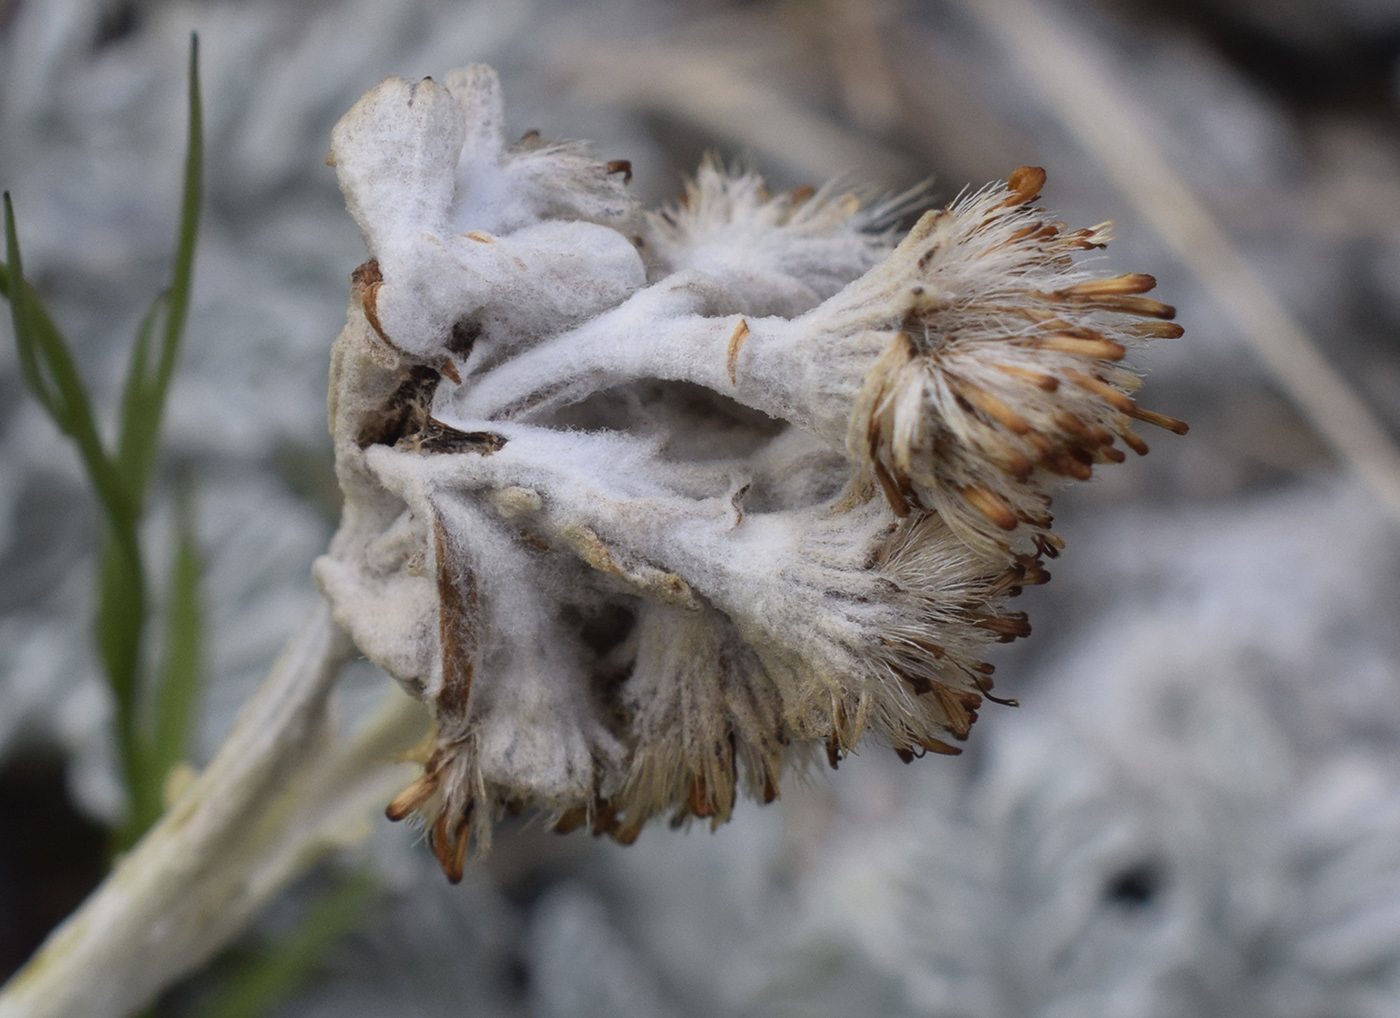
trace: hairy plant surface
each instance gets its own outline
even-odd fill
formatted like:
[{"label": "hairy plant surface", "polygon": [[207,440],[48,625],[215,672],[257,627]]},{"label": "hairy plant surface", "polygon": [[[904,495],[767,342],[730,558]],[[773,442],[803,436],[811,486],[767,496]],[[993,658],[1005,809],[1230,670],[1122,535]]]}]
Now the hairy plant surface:
[{"label": "hairy plant surface", "polygon": [[984,648],[1030,632],[1008,598],[1048,577],[1039,563],[1059,550],[1048,509],[1054,484],[1148,448],[1130,427],[1135,419],[1184,432],[1182,423],[1138,408],[1130,396],[1140,381],[1122,360],[1142,340],[1179,335],[1171,307],[1146,297],[1152,276],[1099,274],[1077,259],[1108,241],[1108,224],[1073,231],[1036,205],[1046,174],[1033,167],[922,216],[902,238],[894,226],[912,199],[874,203],[833,186],[771,196],[756,175],[705,163],[675,208],[646,213],[629,196],[630,166],[531,135],[507,145],[498,78],[482,65],[414,84],[390,78],[367,94],[334,129],[331,159],[372,258],[355,273],[348,322],[334,349],[329,416],[346,503],[341,528],[315,575],[358,647],[433,709],[437,724],[423,775],[388,807],[392,818],[421,814],[448,877],[460,878],[469,843],[488,846],[491,822],[505,809],[543,808],[561,831],[584,825],[628,843],[651,817],[729,819],[740,787],[763,802],[777,798],[785,768],[824,752],[832,767],[866,734],[904,757],[956,752],[993,688]]}]

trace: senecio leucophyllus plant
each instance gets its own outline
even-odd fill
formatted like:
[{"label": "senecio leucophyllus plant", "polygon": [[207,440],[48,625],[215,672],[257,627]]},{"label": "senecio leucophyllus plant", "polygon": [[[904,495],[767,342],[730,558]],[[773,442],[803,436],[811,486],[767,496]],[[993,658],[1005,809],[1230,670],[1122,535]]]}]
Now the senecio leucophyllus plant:
[{"label": "senecio leucophyllus plant", "polygon": [[674,208],[644,212],[629,195],[630,166],[530,134],[507,145],[498,77],[482,65],[414,84],[390,78],[368,93],[334,128],[330,161],[372,257],[355,272],[347,325],[335,345],[329,411],[345,504],[342,527],[315,575],[356,645],[432,709],[437,725],[421,776],[388,807],[391,818],[420,814],[445,873],[460,878],[469,842],[488,847],[492,821],[506,810],[539,807],[561,831],[584,825],[629,843],[651,817],[729,819],[740,787],[764,802],[776,799],[787,766],[824,754],[833,766],[868,733],[905,758],[956,751],[993,688],[984,648],[1030,632],[1008,599],[1047,576],[1039,563],[1060,548],[1047,511],[1053,485],[1146,447],[1130,427],[1136,419],[1182,432],[1184,424],[1139,408],[1129,395],[1140,382],[1121,360],[1141,340],[1181,334],[1146,274],[1107,276],[1075,260],[1108,241],[1108,224],[1072,231],[1035,204],[1046,175],[1033,167],[926,214],[901,238],[893,226],[911,200],[871,202],[833,186],[770,196],[758,176],[705,163]]}]

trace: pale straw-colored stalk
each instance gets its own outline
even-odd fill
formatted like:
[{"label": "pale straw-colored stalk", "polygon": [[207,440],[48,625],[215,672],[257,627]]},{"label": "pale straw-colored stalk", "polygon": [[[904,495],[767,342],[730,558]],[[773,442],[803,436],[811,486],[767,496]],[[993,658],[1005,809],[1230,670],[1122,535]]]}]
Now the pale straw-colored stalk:
[{"label": "pale straw-colored stalk", "polygon": [[180,977],[197,969],[241,932],[277,893],[331,850],[366,833],[368,819],[404,781],[405,767],[388,764],[423,735],[427,722],[420,706],[398,692],[349,738],[335,738],[328,696],[355,651],[320,601],[286,645],[211,763],[83,904],[52,935],[0,993],[0,1018],[117,1018],[143,1008]]}]

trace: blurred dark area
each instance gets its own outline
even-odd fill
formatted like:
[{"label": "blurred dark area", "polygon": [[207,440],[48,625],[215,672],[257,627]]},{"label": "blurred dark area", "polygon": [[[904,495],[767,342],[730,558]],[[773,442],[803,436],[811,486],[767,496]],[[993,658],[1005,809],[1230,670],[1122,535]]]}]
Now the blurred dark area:
[{"label": "blurred dark area", "polygon": [[1230,2],[1206,0],[1135,0],[1123,5],[1149,22],[1155,20],[1176,29],[1189,31],[1208,41],[1227,61],[1284,105],[1303,114],[1366,113],[1394,123],[1396,115],[1397,61],[1400,57],[1400,17],[1391,3],[1362,4]]},{"label": "blurred dark area", "polygon": [[77,812],[66,791],[66,761],[50,747],[19,748],[0,770],[0,812],[6,834],[0,840],[0,947],[0,981],[16,970],[53,927],[78,905],[105,872],[106,828]]}]

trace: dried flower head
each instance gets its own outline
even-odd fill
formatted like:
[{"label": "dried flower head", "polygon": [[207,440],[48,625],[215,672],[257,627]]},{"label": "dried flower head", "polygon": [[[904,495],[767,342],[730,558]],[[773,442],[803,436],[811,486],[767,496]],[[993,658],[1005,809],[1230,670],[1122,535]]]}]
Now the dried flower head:
[{"label": "dried flower head", "polygon": [[492,822],[504,809],[543,808],[560,831],[585,825],[629,843],[651,817],[729,819],[740,787],[763,802],[777,798],[786,767],[823,753],[833,766],[869,733],[907,759],[958,750],[992,687],[985,646],[1030,632],[1007,599],[1046,576],[1039,559],[1058,548],[1046,510],[1052,483],[1122,458],[1115,441],[1145,453],[1131,420],[1185,427],[1135,407],[1124,353],[1141,339],[1179,334],[1146,275],[1098,277],[1073,258],[1107,241],[1106,226],[1071,232],[1034,205],[1045,174],[1032,168],[923,217],[899,243],[890,226],[903,203],[872,204],[834,187],[769,196],[757,175],[704,164],[676,208],[645,214],[627,196],[630,167],[531,136],[507,146],[497,77],[481,66],[413,85],[391,78],[367,94],[333,131],[332,162],[372,257],[355,275],[348,322],[335,347],[329,410],[345,504],[342,526],[316,577],[356,644],[434,710],[436,734],[422,777],[389,806],[390,817],[422,815],[443,870],[459,878],[470,842],[487,847]]}]

